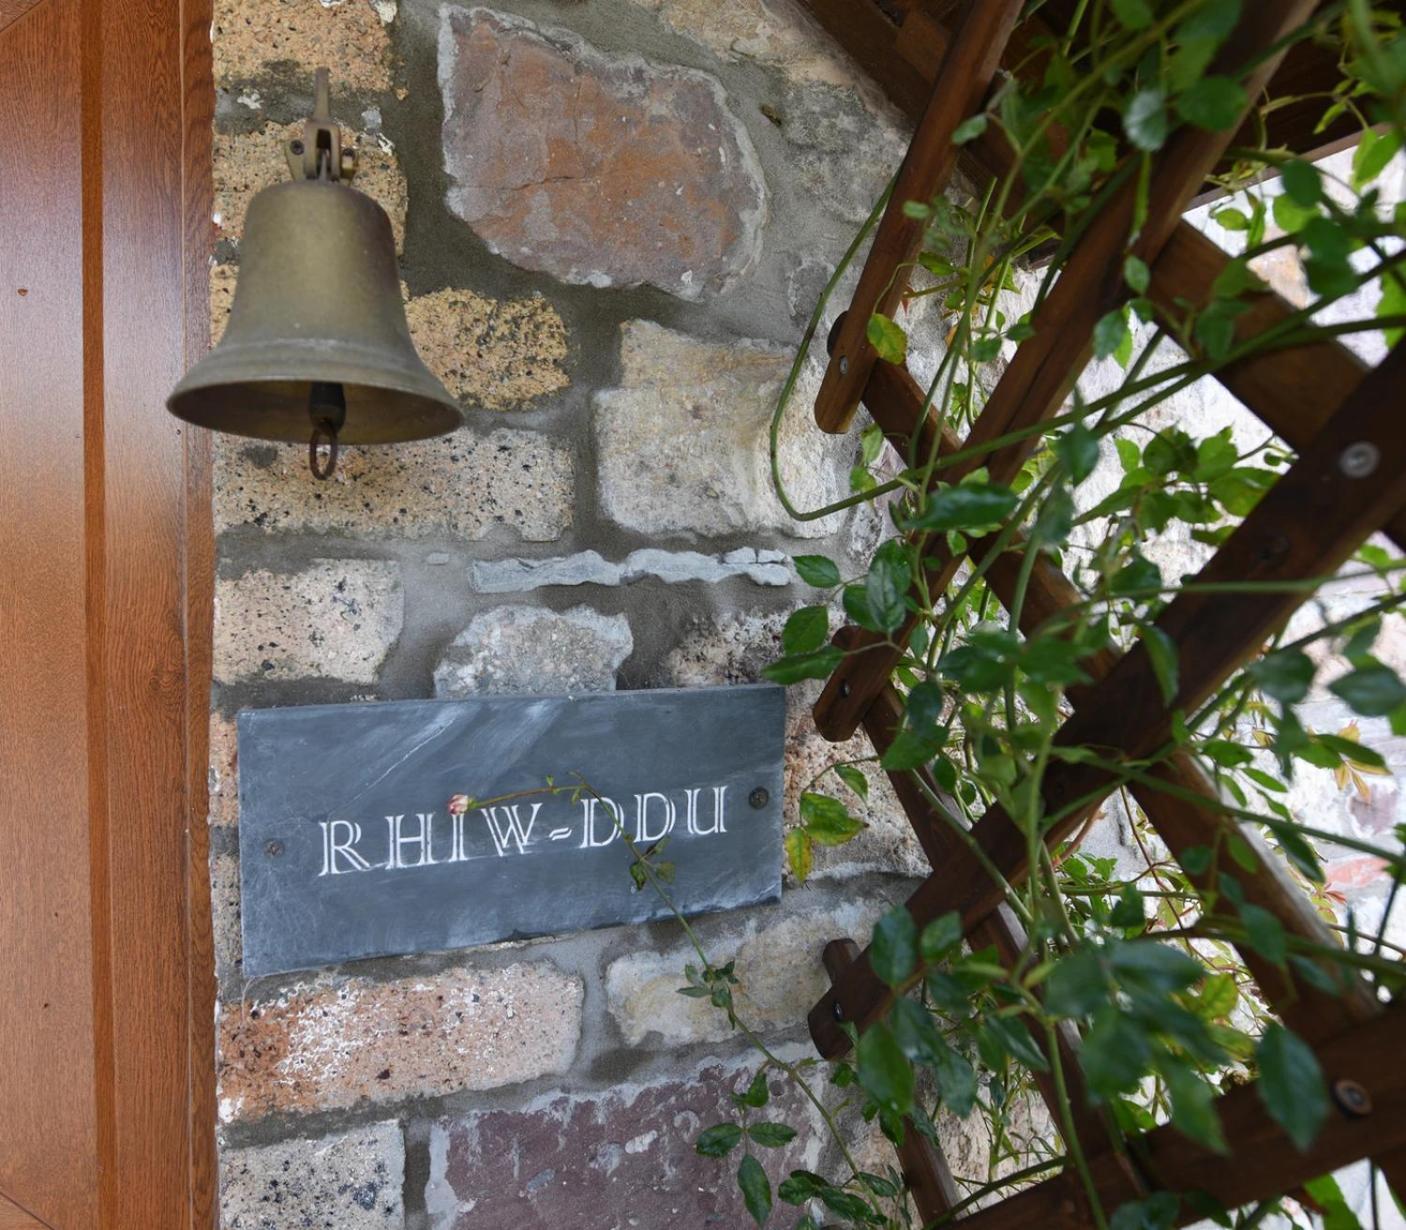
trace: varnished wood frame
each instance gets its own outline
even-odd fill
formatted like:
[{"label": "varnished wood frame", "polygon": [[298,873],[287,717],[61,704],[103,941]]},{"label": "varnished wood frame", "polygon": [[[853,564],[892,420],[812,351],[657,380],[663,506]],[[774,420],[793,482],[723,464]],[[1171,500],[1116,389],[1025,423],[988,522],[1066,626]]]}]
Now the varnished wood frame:
[{"label": "varnished wood frame", "polygon": [[[5,563],[6,596],[27,595],[29,640],[5,646],[31,660],[5,684],[6,721],[32,732],[15,740],[6,780],[51,790],[55,805],[77,812],[87,839],[60,877],[60,861],[31,839],[22,872],[56,881],[44,898],[64,913],[17,918],[32,966],[5,987],[9,1024],[25,1023],[31,1061],[38,1036],[57,1065],[10,1062],[1,1209],[62,1230],[213,1227],[216,1221],[213,978],[206,812],[213,575],[209,442],[164,413],[169,386],[207,348],[213,97],[209,0],[10,0],[0,4],[0,37],[26,68],[26,90],[55,102],[36,115],[20,101],[10,122],[46,127],[15,142],[44,186],[38,196],[61,220],[42,229],[55,262],[12,246],[35,289],[28,300],[62,328],[17,333],[29,352],[11,356],[6,448],[45,463],[8,473],[23,518],[6,527],[17,554]],[[59,744],[22,702],[40,694],[70,708]],[[44,830],[7,812],[12,841]],[[46,555],[46,536],[55,525],[65,531],[62,547]],[[45,992],[59,983],[67,997],[51,1005]],[[51,1147],[56,1137],[81,1145],[69,1152]],[[25,378],[30,367],[63,379]]]}]

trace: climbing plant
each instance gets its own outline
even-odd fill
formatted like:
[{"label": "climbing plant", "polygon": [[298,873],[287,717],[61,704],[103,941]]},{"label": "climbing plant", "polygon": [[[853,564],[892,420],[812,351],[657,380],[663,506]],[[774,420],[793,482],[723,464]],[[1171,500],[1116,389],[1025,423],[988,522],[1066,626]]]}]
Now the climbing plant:
[{"label": "climbing plant", "polygon": [[[699,941],[680,994],[711,1001],[761,1052],[754,1079],[734,1094],[735,1116],[700,1133],[697,1150],[727,1164],[757,1225],[919,1225],[898,1169],[865,1170],[851,1144],[855,1117],[898,1144],[911,1132],[936,1140],[942,1118],[983,1118],[989,1146],[985,1173],[957,1176],[965,1193],[941,1221],[1067,1164],[1081,1175],[1097,1227],[1158,1230],[1186,1217],[1178,1196],[1163,1192],[1111,1209],[1099,1203],[1076,1125],[1088,1110],[1115,1146],[1163,1121],[1214,1152],[1226,1148],[1215,1096],[1253,1078],[1267,1111],[1301,1150],[1310,1147],[1329,1113],[1329,1093],[1313,1050],[1271,1010],[1240,953],[1322,994],[1344,995],[1349,972],[1383,1000],[1401,993],[1406,969],[1386,930],[1406,872],[1402,825],[1385,844],[1307,822],[1287,804],[1290,784],[1315,772],[1364,795],[1387,767],[1369,732],[1406,733],[1406,686],[1378,648],[1406,595],[1401,557],[1372,542],[1339,573],[1296,583],[1319,617],[1290,625],[1200,707],[1173,712],[1171,739],[1139,761],[1054,738],[1095,657],[1144,645],[1168,704],[1178,694],[1178,650],[1155,621],[1168,604],[1199,584],[1165,563],[1220,546],[1295,459],[1285,441],[1226,428],[1200,437],[1157,410],[1201,378],[1261,355],[1354,335],[1394,347],[1406,325],[1406,206],[1386,203],[1382,178],[1406,135],[1406,39],[1395,11],[1360,0],[1324,5],[1294,36],[1335,50],[1341,71],[1334,89],[1312,99],[1250,99],[1244,83],[1254,64],[1224,66],[1222,51],[1242,14],[1239,0],[1079,0],[1066,26],[1028,40],[1029,55],[953,136],[960,145],[998,129],[1012,152],[1008,171],[978,193],[902,202],[926,228],[906,312],[870,317],[866,336],[883,361],[901,365],[923,341],[904,326],[935,307],[942,326],[922,409],[960,438],[976,419],[1075,247],[1116,193],[1136,184],[1123,271],[1128,301],[1097,321],[1092,354],[1106,392],[1077,386],[1059,416],[966,449],[941,449],[941,431],[916,432],[900,457],[870,425],[848,497],[820,509],[798,509],[781,486],[775,441],[828,300],[885,208],[881,199],[818,303],[772,424],[773,467],[781,500],[802,521],[872,503],[893,529],[857,574],[818,554],[796,557],[796,571],[818,596],[788,618],[768,677],[785,685],[830,678],[849,655],[882,643],[897,654],[890,678],[903,702],[901,725],[881,758],[839,761],[807,786],[784,845],[794,879],[805,882],[818,849],[853,840],[877,772],[910,773],[932,812],[963,842],[985,809],[999,805],[1026,837],[1030,874],[1014,885],[988,864],[1026,938],[1014,961],[963,943],[963,921],[949,913],[920,928],[901,906],[879,920],[868,952],[874,974],[898,993],[886,1017],[851,1035],[852,1057],[827,1065],[788,1062],[746,1025],[733,965],[713,963]],[[1145,220],[1154,156],[1184,128],[1240,132],[1219,172],[1214,221],[1242,242],[1204,302],[1154,307],[1148,266],[1132,252]],[[1137,865],[1085,851],[1086,823],[1050,849],[1045,778],[1058,763],[1099,766],[1120,784],[1105,805],[1126,817]],[[1171,756],[1192,756],[1214,783],[1224,839],[1170,856],[1130,791],[1174,789],[1157,770]],[[769,1110],[772,1078],[795,1082],[829,1127],[841,1163],[827,1175],[798,1169],[774,1188],[758,1156],[793,1141],[797,1129]],[[1291,102],[1321,107],[1320,129],[1350,114],[1363,128],[1349,171],[1340,177],[1268,143],[1268,115]],[[1246,896],[1245,882],[1262,868],[1251,834],[1276,851],[1343,942],[1307,941]],[[1384,914],[1372,933],[1340,920],[1322,868],[1324,844],[1378,858],[1391,878]],[[1223,1226],[1251,1226],[1273,1211],[1300,1222],[1310,1209],[1345,1227],[1356,1222],[1330,1177],[1244,1212],[1197,1207]],[[1303,305],[1246,339],[1236,329],[1262,286],[1260,269],[1292,253],[1307,282]],[[1031,629],[1021,618],[1036,568],[1052,561],[1074,582],[1073,600]],[[1336,731],[1314,730],[1302,706],[1323,683],[1356,717]],[[1074,1104],[1061,1062],[1057,1031],[1077,1026],[1089,1107]],[[994,481],[981,460],[1019,438],[1037,444],[1012,482]],[[959,558],[977,537],[994,543],[939,590],[928,589],[932,555]],[[1029,1125],[1030,1090],[1042,1078],[1056,1090],[1053,1132]],[[1013,601],[997,601],[989,571],[998,558],[1018,561]],[[669,891],[649,852],[637,852],[636,881]],[[830,640],[841,621],[872,634],[862,650]],[[1241,593],[1257,583],[1231,579],[1221,589]]]}]

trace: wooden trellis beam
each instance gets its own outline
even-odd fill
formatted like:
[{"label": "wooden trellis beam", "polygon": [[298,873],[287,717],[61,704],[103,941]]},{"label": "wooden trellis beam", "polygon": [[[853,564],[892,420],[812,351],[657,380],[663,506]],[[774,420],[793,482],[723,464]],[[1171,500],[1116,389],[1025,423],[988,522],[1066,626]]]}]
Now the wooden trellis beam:
[{"label": "wooden trellis beam", "polygon": [[[1406,376],[1406,351],[1396,350],[1369,375],[1313,441],[1313,447],[1276,483],[1195,579],[1166,608],[1156,623],[1178,649],[1181,682],[1170,704],[1164,699],[1151,660],[1141,644],[1124,656],[1096,688],[1097,696],[1066,723],[1056,738],[1057,747],[1099,747],[1108,759],[1141,759],[1158,752],[1168,741],[1173,710],[1193,710],[1299,606],[1301,587],[1331,574],[1374,528],[1406,505],[1406,436],[1395,424],[1400,383]],[[874,975],[866,953],[852,963],[810,1014],[811,1033],[822,1055],[837,1057],[849,1048],[840,1020],[865,1028],[886,1011],[894,993]],[[969,928],[1000,903],[1002,889],[987,876],[981,862],[963,846],[914,893],[907,905],[919,925],[956,908]],[[1115,780],[1099,766],[1055,760],[1046,772],[1043,795],[1049,843],[1060,841],[1108,792]],[[1011,883],[1025,875],[1025,835],[997,805],[972,828],[972,836]],[[1346,461],[1365,456],[1374,459],[1370,471]]]},{"label": "wooden trellis beam", "polygon": [[[1198,1144],[1168,1124],[1130,1142],[1130,1150],[1159,1189],[1177,1193],[1203,1192],[1228,1209],[1277,1196],[1365,1156],[1406,1146],[1406,1067],[1400,1063],[1401,1040],[1406,1030],[1406,1007],[1394,1006],[1373,1020],[1351,1027],[1316,1050],[1336,1105],[1308,1151],[1302,1153],[1266,1111],[1253,1084],[1222,1095],[1215,1103],[1229,1150],[1223,1155]],[[964,1230],[1029,1230],[1033,1225],[1054,1230],[1085,1230],[1092,1221],[1081,1182],[1071,1168],[960,1220]],[[1114,1155],[1105,1151],[1088,1159],[1100,1205],[1109,1210],[1140,1195]],[[1199,1221],[1206,1214],[1188,1201],[1183,1201],[1177,1224]]]},{"label": "wooden trellis beam", "polygon": [[[1127,241],[1140,192],[1136,180],[1130,177],[1112,196],[1071,253],[1061,275],[1033,317],[1034,334],[1020,344],[963,446],[986,446],[1012,432],[1044,423],[1063,403],[1088,358],[1094,326],[1102,316],[1130,295],[1122,274],[1127,250],[1152,264],[1178,224],[1188,201],[1221,157],[1229,134],[1185,129],[1174,136],[1156,162],[1148,188],[1146,217],[1130,250]],[[844,660],[827,682],[814,710],[817,726],[826,737],[837,742],[850,737],[897,662],[898,651],[880,635],[872,633],[866,651]],[[1271,76],[1280,56],[1267,51],[1308,19],[1316,0],[1268,0],[1247,10],[1221,53],[1222,62],[1237,66],[1261,57],[1244,81],[1248,97],[1254,97]],[[950,468],[945,475],[954,481],[983,462],[995,483],[1010,483],[1039,441],[1033,434]],[[927,593],[943,593],[957,570],[958,560],[933,547],[937,564],[928,571]],[[912,626],[911,620],[892,641],[901,645]]]},{"label": "wooden trellis beam", "polygon": [[916,258],[927,224],[904,213],[903,205],[910,200],[928,201],[943,190],[956,164],[958,148],[952,141],[958,125],[982,105],[1024,0],[967,0],[959,23],[941,61],[942,90],[933,90],[898,175],[895,188],[880,222],[852,300],[852,309],[839,329],[815,404],[815,420],[823,430],[841,433],[847,430],[877,356],[865,334],[872,312],[893,313],[906,288],[906,278],[894,274],[901,265]]}]

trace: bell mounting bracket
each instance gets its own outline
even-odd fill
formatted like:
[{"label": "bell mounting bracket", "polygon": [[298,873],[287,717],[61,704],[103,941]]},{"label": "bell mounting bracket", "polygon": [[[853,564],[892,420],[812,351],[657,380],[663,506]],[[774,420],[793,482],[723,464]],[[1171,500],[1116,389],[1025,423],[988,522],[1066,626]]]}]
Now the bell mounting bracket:
[{"label": "bell mounting bracket", "polygon": [[286,141],[285,152],[292,177],[345,183],[351,180],[357,170],[355,149],[343,148],[340,128],[331,116],[330,95],[330,69],[320,67],[315,71],[313,111],[304,121],[302,134]]}]

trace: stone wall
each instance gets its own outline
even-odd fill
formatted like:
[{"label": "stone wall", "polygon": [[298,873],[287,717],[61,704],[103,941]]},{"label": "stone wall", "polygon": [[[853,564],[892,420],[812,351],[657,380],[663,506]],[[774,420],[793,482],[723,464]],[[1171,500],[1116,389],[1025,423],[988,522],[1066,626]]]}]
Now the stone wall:
[{"label": "stone wall", "polygon": [[[676,926],[660,924],[246,981],[240,964],[235,715],[242,706],[748,682],[773,655],[784,613],[807,599],[788,557],[817,549],[859,566],[880,533],[874,514],[794,523],[773,496],[765,443],[771,407],[816,294],[903,151],[905,134],[874,92],[790,0],[508,0],[490,7],[415,0],[217,0],[217,264],[211,281],[217,334],[232,294],[244,211],[253,192],[286,176],[278,144],[309,107],[313,68],[332,68],[335,114],[361,152],[358,181],[393,217],[409,317],[420,353],[465,406],[468,425],[453,437],[389,449],[347,449],[332,482],[313,481],[302,449],[219,438],[215,506],[219,543],[211,813],[219,994],[219,1122],[223,1216],[228,1230],[275,1227],[611,1227],[742,1224],[730,1171],[693,1153],[692,1136],[722,1114],[729,1090],[752,1072],[748,1052],[713,1011],[675,993],[685,956]],[[886,784],[876,781],[865,832],[777,905],[713,918],[700,928],[716,955],[736,955],[744,1013],[778,1046],[805,1053],[804,1012],[823,988],[819,946],[840,933],[861,937],[923,864]],[[783,472],[796,499],[812,507],[845,493],[855,445],[818,434],[801,407],[783,438]],[[791,698],[787,808],[832,753],[809,725],[805,690]],[[823,1164],[818,1131],[771,1156],[773,1167]]]}]

